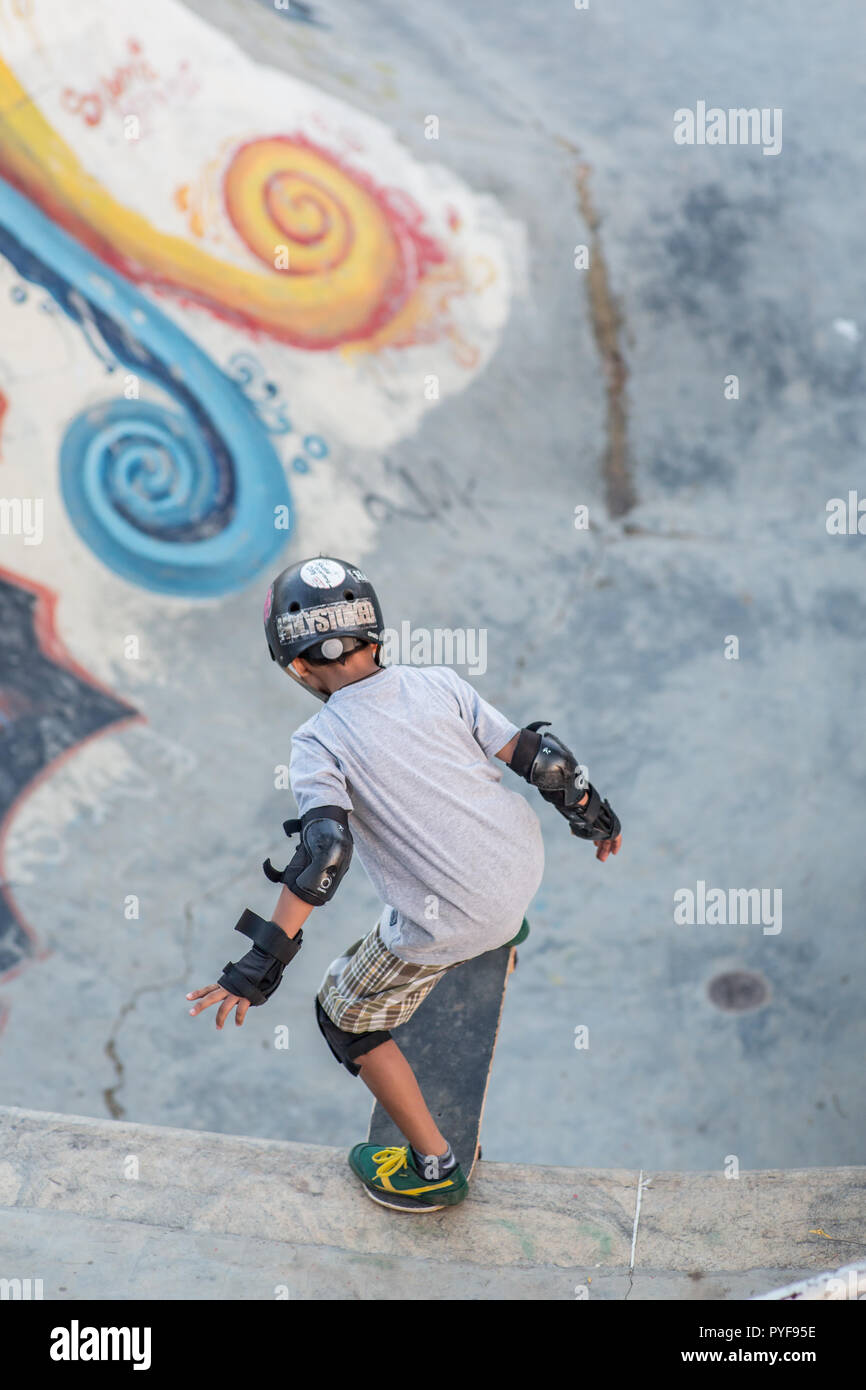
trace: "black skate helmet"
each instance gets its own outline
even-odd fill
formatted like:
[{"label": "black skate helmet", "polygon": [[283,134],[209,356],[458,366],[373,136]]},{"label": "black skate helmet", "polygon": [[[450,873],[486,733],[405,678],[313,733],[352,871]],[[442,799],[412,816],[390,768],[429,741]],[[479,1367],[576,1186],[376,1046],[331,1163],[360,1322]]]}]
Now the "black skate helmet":
[{"label": "black skate helmet", "polygon": [[264,626],[270,656],[306,689],[326,702],[328,695],[313,688],[292,669],[291,662],[300,655],[312,660],[336,660],[366,643],[376,645],[375,659],[382,667],[381,650],[384,623],[378,598],[366,575],[357,567],[335,557],[319,556],[297,563],[280,573],[269,588],[264,605]]}]

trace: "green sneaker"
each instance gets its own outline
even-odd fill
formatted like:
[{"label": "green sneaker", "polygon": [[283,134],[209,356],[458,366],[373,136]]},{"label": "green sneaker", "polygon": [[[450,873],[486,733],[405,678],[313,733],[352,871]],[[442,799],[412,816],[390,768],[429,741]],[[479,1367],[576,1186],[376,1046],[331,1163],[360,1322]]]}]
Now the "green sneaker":
[{"label": "green sneaker", "polygon": [[426,1180],[415,1167],[409,1146],[381,1147],[371,1142],[354,1145],[349,1154],[349,1165],[361,1181],[368,1196],[378,1203],[397,1210],[418,1211],[433,1211],[462,1202],[468,1192],[468,1183],[459,1164],[445,1177],[434,1181]]}]

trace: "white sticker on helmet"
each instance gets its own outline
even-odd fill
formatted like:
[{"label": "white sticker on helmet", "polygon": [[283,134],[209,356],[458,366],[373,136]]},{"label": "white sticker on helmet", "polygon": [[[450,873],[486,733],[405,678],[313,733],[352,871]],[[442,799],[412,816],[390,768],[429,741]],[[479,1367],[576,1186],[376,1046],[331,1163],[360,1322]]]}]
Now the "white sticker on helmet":
[{"label": "white sticker on helmet", "polygon": [[343,647],[342,640],[338,638],[329,638],[321,643],[321,650],[322,654],[325,658],[330,660],[339,658],[343,652]]},{"label": "white sticker on helmet", "polygon": [[342,583],[345,578],[345,569],[335,561],[324,558],[319,558],[305,563],[300,569],[300,578],[307,585],[317,588],[333,588]]}]

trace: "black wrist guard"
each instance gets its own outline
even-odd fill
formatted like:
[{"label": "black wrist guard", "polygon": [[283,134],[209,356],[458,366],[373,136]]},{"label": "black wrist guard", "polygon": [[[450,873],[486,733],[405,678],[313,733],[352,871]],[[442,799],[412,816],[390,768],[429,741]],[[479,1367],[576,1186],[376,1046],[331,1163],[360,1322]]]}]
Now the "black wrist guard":
[{"label": "black wrist guard", "polygon": [[592,785],[588,784],[589,798],[585,805],[563,812],[570,825],[571,833],[581,838],[595,841],[614,840],[621,833],[621,823],[607,800],[602,800],[598,792]]},{"label": "black wrist guard", "polygon": [[272,921],[267,921],[250,910],[245,910],[234,929],[255,942],[252,949],[237,963],[228,962],[217,984],[231,994],[250,1000],[253,1005],[261,1005],[269,998],[280,984],[284,968],[300,950],[303,938],[302,929],[292,939]]}]

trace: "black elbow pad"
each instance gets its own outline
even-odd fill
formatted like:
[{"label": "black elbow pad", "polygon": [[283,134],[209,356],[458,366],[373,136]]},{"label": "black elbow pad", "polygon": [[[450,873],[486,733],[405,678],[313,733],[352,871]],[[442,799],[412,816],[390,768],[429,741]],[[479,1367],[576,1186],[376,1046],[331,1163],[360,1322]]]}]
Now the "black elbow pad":
[{"label": "black elbow pad", "polygon": [[[621,833],[621,823],[607,800],[603,800],[595,788],[589,783],[583,770],[565,744],[551,733],[538,733],[539,728],[549,725],[549,721],[537,721],[521,730],[510,767],[538,790],[542,797],[553,805],[569,823],[571,833],[581,838],[599,841],[616,838]],[[577,805],[588,792],[584,806]]]},{"label": "black elbow pad", "polygon": [[331,899],[350,865],[353,849],[353,841],[348,822],[348,812],[340,806],[321,806],[309,810],[300,819],[285,821],[283,830],[290,836],[300,831],[300,843],[290,863],[281,872],[275,868],[267,858],[263,865],[264,873],[273,882],[281,882],[303,901],[313,906],[323,905]]},{"label": "black elbow pad", "polygon": [[521,730],[510,767],[528,782],[537,787],[544,798],[553,802],[559,809],[566,810],[576,805],[589,787],[582,769],[572,753],[563,742],[551,733],[542,734],[537,731],[550,721],[537,721]]}]

